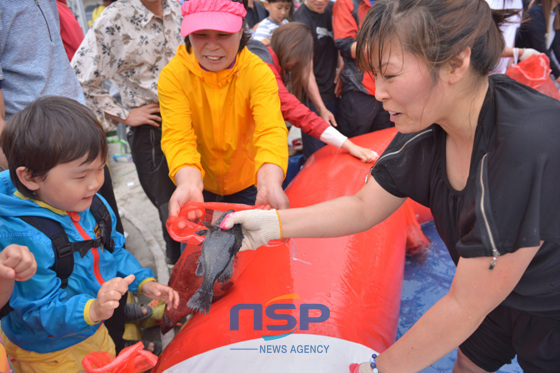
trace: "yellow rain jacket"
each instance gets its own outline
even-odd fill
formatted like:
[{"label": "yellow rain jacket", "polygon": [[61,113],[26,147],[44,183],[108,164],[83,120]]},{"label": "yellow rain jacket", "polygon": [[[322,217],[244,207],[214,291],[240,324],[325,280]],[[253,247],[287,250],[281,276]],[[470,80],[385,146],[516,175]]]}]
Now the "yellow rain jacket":
[{"label": "yellow rain jacket", "polygon": [[169,164],[170,176],[174,181],[177,170],[188,166],[198,168],[203,176],[204,189],[219,195],[230,195],[256,184],[256,173],[265,162],[280,166],[286,174],[288,159],[287,129],[280,108],[277,83],[271,70],[261,59],[244,48],[237,56],[233,68],[216,72],[205,71],[200,66],[193,53],[187,53],[185,45],[180,45],[176,55],[162,71],[158,83],[159,103],[163,122],[161,146]]}]

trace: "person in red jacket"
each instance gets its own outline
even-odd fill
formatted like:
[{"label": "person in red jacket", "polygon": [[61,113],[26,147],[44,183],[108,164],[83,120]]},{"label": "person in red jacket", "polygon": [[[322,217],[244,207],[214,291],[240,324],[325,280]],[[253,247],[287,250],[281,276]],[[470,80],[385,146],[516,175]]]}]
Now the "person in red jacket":
[{"label": "person in red jacket", "polygon": [[67,0],[57,0],[57,4],[60,21],[60,32],[66,53],[70,62],[74,54],[80,45],[84,38],[83,30],[76,18],[67,4]]},{"label": "person in red jacket", "polygon": [[357,68],[355,60],[356,56],[356,37],[362,21],[374,2],[373,0],[336,0],[333,9],[333,26],[335,45],[339,50],[344,62],[344,66],[341,73],[342,86],[338,103],[337,118],[340,132],[349,137],[355,136],[393,126],[389,119],[389,114],[383,108],[381,103],[374,98],[375,90],[375,84],[371,74],[362,72]]},{"label": "person in red jacket", "polygon": [[313,49],[313,40],[311,32],[308,26],[300,22],[291,22],[277,28],[272,37],[270,45],[265,47],[261,42],[251,39],[247,46],[249,50],[261,58],[272,69],[277,81],[282,113],[286,121],[299,128],[305,133],[326,143],[346,150],[352,155],[364,162],[370,162],[377,158],[377,154],[369,149],[358,146],[302,103],[300,99],[304,91],[311,100],[322,100],[314,77],[310,78],[312,71]]}]

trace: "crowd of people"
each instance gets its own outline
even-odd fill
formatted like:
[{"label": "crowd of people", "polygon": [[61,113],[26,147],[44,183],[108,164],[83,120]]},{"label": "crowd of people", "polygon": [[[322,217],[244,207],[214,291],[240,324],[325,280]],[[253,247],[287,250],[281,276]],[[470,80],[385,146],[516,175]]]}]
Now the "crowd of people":
[{"label": "crowd of people", "polygon": [[[560,153],[555,141],[560,129],[560,103],[501,74],[510,65],[542,52],[549,56],[553,79],[560,85],[560,0],[533,0],[529,5],[517,0],[303,0],[109,0],[84,36],[64,0],[0,0],[0,179],[0,272],[1,338],[14,372],[80,371],[87,352],[102,351],[115,354],[122,350],[127,291],[137,292],[176,308],[180,300],[176,291],[160,282],[127,251],[108,168],[106,133],[120,123],[127,127],[132,156],[144,193],[159,211],[169,265],[179,260],[182,247],[167,234],[164,223],[188,202],[214,201],[269,205],[271,209],[232,213],[221,223],[224,230],[241,223],[245,237],[242,249],[255,249],[274,239],[293,237],[330,237],[360,232],[385,220],[409,197],[431,209],[437,229],[457,267],[451,290],[396,343],[360,367],[360,372],[412,372],[421,370],[459,346],[455,372],[493,372],[516,357],[523,370],[550,372],[560,366],[560,276],[560,198],[555,181],[560,169]],[[308,157],[327,143],[370,163],[378,156],[349,138],[396,125],[398,134],[375,164],[362,189],[353,195],[293,210],[282,187],[288,167],[287,123],[303,129],[303,156]],[[109,92],[109,84],[118,90],[119,98]]]}]

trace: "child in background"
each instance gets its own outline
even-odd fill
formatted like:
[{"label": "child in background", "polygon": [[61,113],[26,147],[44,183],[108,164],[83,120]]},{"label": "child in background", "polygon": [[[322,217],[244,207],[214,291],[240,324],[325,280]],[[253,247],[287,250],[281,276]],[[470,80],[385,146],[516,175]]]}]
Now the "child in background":
[{"label": "child in background", "polygon": [[269,16],[259,23],[255,31],[253,38],[261,42],[266,45],[270,44],[271,37],[274,30],[281,25],[288,23],[287,17],[292,15],[293,11],[293,4],[292,0],[269,0],[264,2],[265,7],[269,13]]},{"label": "child in background", "polygon": [[[111,317],[123,294],[130,290],[167,303],[170,308],[178,307],[179,295],[168,286],[156,282],[151,269],[143,268],[130,252],[123,249],[124,236],[115,230],[116,217],[103,198],[95,194],[103,183],[107,144],[104,131],[92,112],[74,100],[60,97],[45,97],[37,100],[8,120],[0,141],[9,163],[9,171],[0,172],[0,245],[16,244],[28,247],[37,259],[37,272],[28,281],[15,283],[10,305],[13,309],[2,321],[1,335],[15,372],[44,372],[63,371],[74,372],[82,370],[82,360],[88,352],[102,351],[115,355],[115,347],[102,321]],[[63,255],[56,255],[53,249],[56,237],[51,240],[45,233],[24,221],[27,217],[42,218],[59,223],[69,241],[73,263],[69,276],[64,280],[55,269]]]}]

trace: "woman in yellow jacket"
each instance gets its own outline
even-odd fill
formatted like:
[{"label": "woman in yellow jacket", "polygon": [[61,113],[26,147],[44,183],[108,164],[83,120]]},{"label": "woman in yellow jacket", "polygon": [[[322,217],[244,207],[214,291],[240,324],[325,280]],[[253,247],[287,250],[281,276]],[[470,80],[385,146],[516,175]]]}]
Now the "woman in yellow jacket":
[{"label": "woman in yellow jacket", "polygon": [[189,0],[182,5],[183,18],[181,32],[186,44],[178,48],[176,55],[161,72],[158,84],[160,107],[162,118],[162,148],[169,163],[170,175],[178,187],[169,201],[170,216],[177,216],[182,205],[190,201],[219,201],[252,204],[268,204],[275,208],[288,207],[288,200],[282,188],[288,161],[287,129],[281,113],[277,85],[273,73],[265,63],[244,47],[251,35],[242,22],[246,12],[242,4],[234,0]]}]

